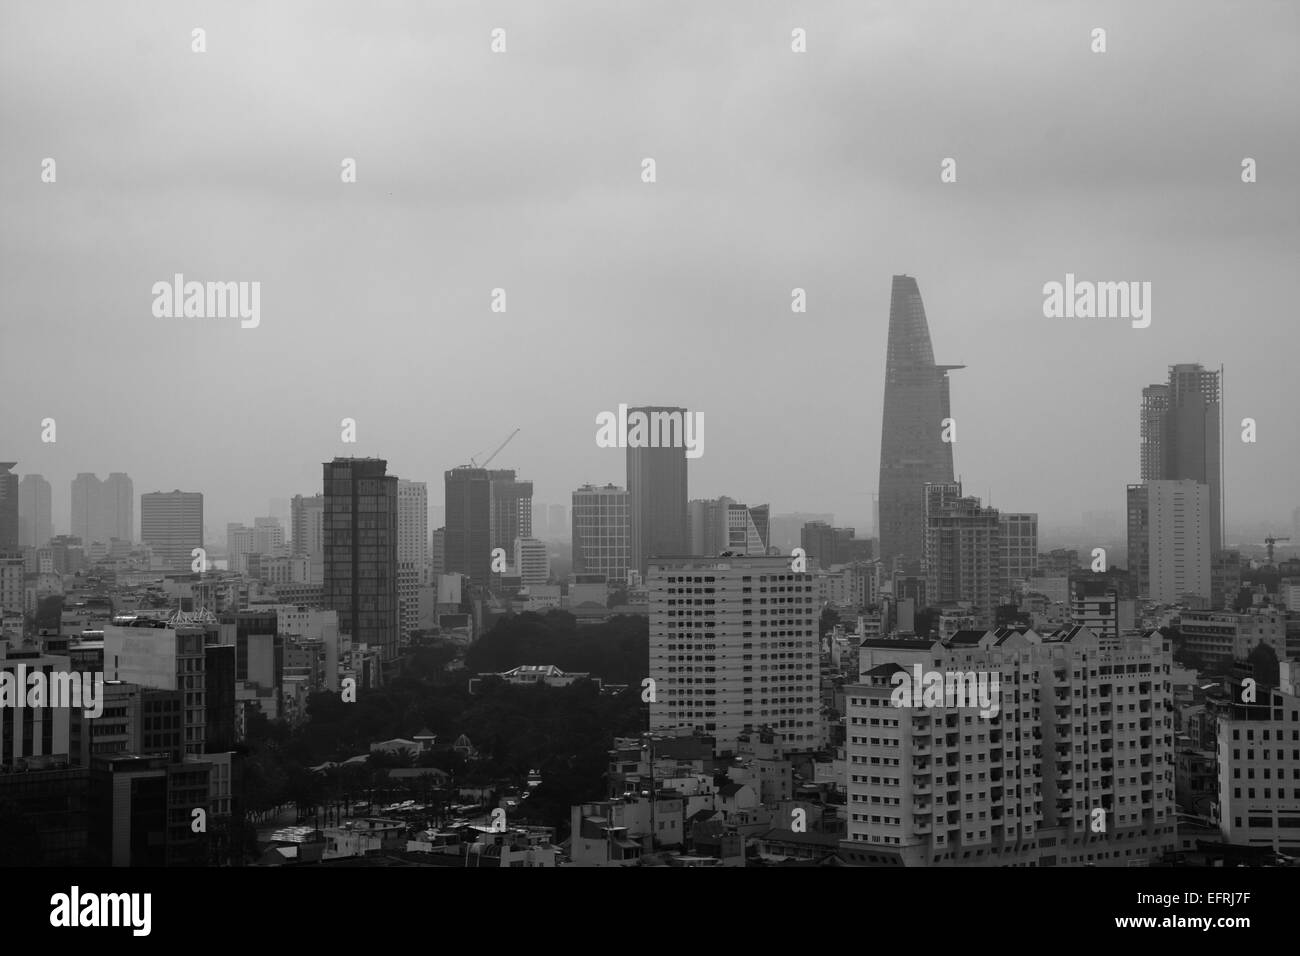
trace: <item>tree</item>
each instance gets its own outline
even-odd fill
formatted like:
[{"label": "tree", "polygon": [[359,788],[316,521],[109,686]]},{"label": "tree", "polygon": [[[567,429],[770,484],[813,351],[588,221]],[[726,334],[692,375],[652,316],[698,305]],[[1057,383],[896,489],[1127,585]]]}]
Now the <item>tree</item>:
[{"label": "tree", "polygon": [[1264,686],[1275,687],[1279,685],[1280,670],[1278,658],[1273,648],[1262,641],[1248,654],[1248,661],[1252,669],[1253,676],[1257,683]]}]

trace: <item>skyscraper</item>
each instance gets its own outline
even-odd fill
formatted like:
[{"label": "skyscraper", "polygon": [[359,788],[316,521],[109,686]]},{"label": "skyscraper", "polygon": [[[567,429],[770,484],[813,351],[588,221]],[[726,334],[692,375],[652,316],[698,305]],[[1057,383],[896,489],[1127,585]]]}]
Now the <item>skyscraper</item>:
[{"label": "skyscraper", "polygon": [[572,492],[572,549],[573,571],[577,573],[604,575],[610,582],[625,583],[630,565],[630,531],[629,496],[625,489],[610,484],[600,487],[588,484]]},{"label": "skyscraper", "polygon": [[935,364],[926,315],[915,278],[896,274],[892,286],[883,406],[879,490],[880,556],[887,569],[896,557],[911,562],[920,561],[924,552],[923,487],[927,483],[953,481],[952,443],[943,441],[943,420],[950,417],[948,371],[965,366]]},{"label": "skyscraper", "polygon": [[134,541],[134,491],[132,479],[125,473],[113,472],[102,483],[100,493],[100,506],[103,540],[109,542],[115,538],[124,541]]},{"label": "skyscraper", "polygon": [[487,472],[491,485],[491,548],[503,548],[508,555],[513,553],[515,538],[532,538],[532,502],[533,486],[531,481],[518,480],[513,469],[494,469]]},{"label": "skyscraper", "polygon": [[1212,599],[1210,531],[1210,486],[1190,480],[1177,481],[1151,481],[1128,487],[1129,520],[1128,545],[1130,570],[1134,573],[1139,597],[1166,604],[1181,604],[1186,594]]},{"label": "skyscraper", "polygon": [[94,473],[79,473],[71,482],[70,495],[70,532],[72,536],[80,538],[84,545],[89,546],[94,540],[100,540],[99,536],[100,527],[98,518],[100,482]]},{"label": "skyscraper", "polygon": [[491,515],[492,507],[491,480],[487,469],[468,467],[459,467],[445,472],[445,496],[446,522],[443,542],[444,550],[444,573],[457,573],[467,575],[475,585],[486,586],[490,583],[491,553]]},{"label": "skyscraper", "polygon": [[[684,555],[689,551],[687,462],[685,447],[629,447],[626,456],[627,487],[630,499],[631,548],[636,569],[645,574],[650,556]],[[636,412],[643,412],[649,420],[654,413],[679,413],[683,422],[688,413],[683,407],[644,407],[629,408],[629,416]]]},{"label": "skyscraper", "polygon": [[19,485],[19,506],[20,544],[26,546],[37,548],[44,547],[53,536],[52,523],[52,489],[50,484],[42,475],[36,474],[23,475]]},{"label": "skyscraper", "polygon": [[94,473],[79,473],[71,484],[71,512],[72,534],[81,538],[87,546],[95,542],[109,543],[114,538],[126,541],[134,541],[134,492],[132,479],[126,473],[114,472],[101,482]]},{"label": "skyscraper", "polygon": [[339,458],[323,463],[324,503],[324,590],[326,607],[337,611],[340,633],[350,633],[353,643],[364,643],[378,650],[382,661],[392,660],[397,655],[399,631],[398,576],[398,478],[386,474],[387,461],[373,458]]},{"label": "skyscraper", "polygon": [[[169,493],[148,493],[141,496],[141,540],[151,547],[156,558],[160,559],[164,566],[173,571],[188,572],[192,569],[193,549],[203,547],[203,495],[198,492],[184,492],[176,490]],[[76,494],[74,481],[74,504]]]},{"label": "skyscraper", "polygon": [[1140,458],[1142,480],[1190,480],[1209,486],[1208,504],[1210,525],[1209,547],[1216,552],[1222,548],[1222,500],[1221,477],[1222,434],[1220,414],[1220,372],[1206,369],[1198,364],[1170,365],[1168,384],[1147,386],[1143,391]]},{"label": "skyscraper", "polygon": [[20,543],[19,502],[19,477],[10,472],[16,466],[17,462],[0,462],[0,554],[18,551]]},{"label": "skyscraper", "polygon": [[428,525],[428,496],[426,483],[398,479],[398,578],[400,623],[403,636],[419,628],[419,591],[425,580],[429,544]]}]

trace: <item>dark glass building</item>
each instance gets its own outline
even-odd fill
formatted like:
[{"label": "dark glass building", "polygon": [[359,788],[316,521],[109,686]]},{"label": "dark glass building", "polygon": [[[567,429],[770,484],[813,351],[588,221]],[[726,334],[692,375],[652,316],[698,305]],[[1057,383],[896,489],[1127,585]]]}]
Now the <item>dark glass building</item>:
[{"label": "dark glass building", "polygon": [[369,458],[338,458],[324,464],[324,591],[326,607],[338,611],[340,633],[350,633],[352,641],[378,648],[382,660],[389,661],[397,656],[399,634],[397,536],[398,528],[397,477],[386,475],[386,460]]},{"label": "dark glass building", "polygon": [[[627,490],[629,495],[630,543],[632,558],[641,573],[645,575],[650,557],[689,554],[690,539],[688,511],[687,460],[685,447],[630,447],[626,449]],[[627,414],[642,412],[649,416],[655,413],[680,413],[683,423],[689,413],[683,407],[630,407]]]}]

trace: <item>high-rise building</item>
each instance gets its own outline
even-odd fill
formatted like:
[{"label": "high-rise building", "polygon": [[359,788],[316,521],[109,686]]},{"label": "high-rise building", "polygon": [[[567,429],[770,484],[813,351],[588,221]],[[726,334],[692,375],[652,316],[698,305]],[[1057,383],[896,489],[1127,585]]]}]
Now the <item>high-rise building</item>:
[{"label": "high-rise building", "polygon": [[28,547],[39,548],[45,547],[53,536],[52,517],[52,489],[50,484],[42,475],[36,474],[23,475],[19,485],[19,511],[20,545]]},{"label": "high-rise building", "polygon": [[1016,513],[1004,512],[999,515],[1001,542],[1001,563],[1002,577],[1000,588],[1003,593],[1015,593],[1021,583],[1034,576],[1038,569],[1038,515],[1033,513]]},{"label": "high-rise building", "polygon": [[855,528],[832,527],[828,522],[812,521],[804,525],[800,533],[800,545],[808,557],[816,560],[821,568],[828,569],[833,566],[858,561],[871,560],[871,539],[857,539]]},{"label": "high-rise building", "polygon": [[17,462],[0,462],[0,554],[18,552],[20,545],[20,489],[18,476],[10,472],[16,466]]},{"label": "high-rise building", "polygon": [[491,525],[492,501],[492,483],[486,468],[459,467],[445,472],[445,493],[446,523],[444,537],[444,573],[454,573],[467,575],[476,586],[488,586],[491,581],[492,530]]},{"label": "high-rise building", "polygon": [[[1071,626],[1044,638],[1028,629],[960,631],[947,640],[864,640],[859,650],[860,683],[847,687],[848,837],[841,845],[842,856],[853,865],[956,866],[1123,866],[1138,861],[1153,862],[1177,845],[1172,754],[1173,735],[1169,676],[1172,659],[1171,643],[1159,633],[1104,641],[1084,627]],[[918,669],[927,687],[938,674],[939,700],[916,699],[914,682]],[[981,678],[997,711],[970,705],[969,693]],[[1098,810],[1104,814],[1105,831],[1097,832]],[[950,692],[962,686],[964,700]]]},{"label": "high-rise building", "polygon": [[625,583],[631,566],[629,497],[626,489],[610,484],[600,487],[588,484],[572,492],[572,558],[574,573],[603,575],[610,582]]},{"label": "high-rise building", "polygon": [[1209,600],[1212,596],[1210,529],[1210,486],[1191,480],[1171,481],[1161,480],[1128,486],[1128,558],[1138,597],[1165,604],[1180,604],[1188,594]]},{"label": "high-rise building", "polygon": [[1165,384],[1153,384],[1143,389],[1140,413],[1140,476],[1143,481],[1164,480],[1164,437],[1165,419],[1169,404],[1169,386]]},{"label": "high-rise building", "polygon": [[516,538],[513,549],[514,571],[520,578],[522,585],[526,586],[546,584],[550,576],[549,553],[547,546],[543,541],[535,538]]},{"label": "high-rise building", "polygon": [[399,609],[401,632],[404,638],[419,627],[419,592],[426,579],[429,552],[428,515],[428,492],[426,483],[398,479],[398,575]]},{"label": "high-rise building", "polygon": [[1001,566],[1002,550],[1000,513],[995,509],[983,507],[977,497],[962,497],[960,482],[944,482],[924,485],[925,544],[924,563],[929,601],[936,605],[953,602],[969,604],[978,627],[993,626],[1001,586],[1004,576]]},{"label": "high-rise building", "polygon": [[952,443],[943,441],[944,421],[951,417],[948,372],[965,366],[936,364],[923,304],[915,278],[896,274],[892,285],[882,423],[879,493],[879,517],[880,557],[888,570],[895,559],[918,563],[923,557],[925,532],[922,495],[924,484],[954,481]]},{"label": "high-rise building", "polygon": [[1208,370],[1197,364],[1170,365],[1168,383],[1144,388],[1141,416],[1141,477],[1146,481],[1191,480],[1209,486],[1210,549],[1214,553],[1222,548],[1222,499],[1221,476],[1222,434],[1220,409],[1221,377],[1219,372]]},{"label": "high-rise building", "polygon": [[688,502],[689,551],[692,555],[714,557],[729,551],[734,554],[753,555],[765,555],[767,551],[769,527],[768,514],[770,506],[764,505],[753,508],[724,496],[716,499],[696,499]]},{"label": "high-rise building", "polygon": [[740,735],[765,725],[779,731],[793,749],[814,749],[822,745],[824,736],[820,718],[819,613],[810,572],[792,572],[788,556],[655,559],[649,564],[650,675],[657,689],[650,706],[651,730],[688,727],[715,737],[718,750],[735,750]]},{"label": "high-rise building", "polygon": [[173,571],[188,572],[192,569],[193,549],[204,547],[203,493],[175,491],[168,493],[158,492],[142,494],[141,499],[141,540],[152,549],[156,559],[160,559],[164,567]]},{"label": "high-rise building", "polygon": [[445,543],[446,531],[445,527],[439,527],[433,531],[431,535],[429,559],[429,580],[432,584],[437,581],[438,577],[446,573],[445,551]]},{"label": "high-rise building", "polygon": [[[549,530],[550,535],[563,538],[569,530],[569,520],[565,504],[550,504],[547,509]],[[1300,541],[1300,531],[1296,538]]]},{"label": "high-rise building", "polygon": [[125,473],[113,472],[102,483],[100,491],[100,508],[101,514],[103,541],[110,542],[114,539],[130,542],[135,540],[134,488],[132,479]]},{"label": "high-rise building", "polygon": [[510,469],[493,469],[488,472],[491,489],[491,548],[503,548],[507,554],[512,554],[515,538],[532,538],[532,500],[533,486],[531,481],[518,480],[515,471]]},{"label": "high-rise building", "polygon": [[[689,551],[687,459],[684,443],[682,447],[626,447],[626,470],[630,507],[631,547],[636,569],[645,575],[651,556],[683,555]],[[643,406],[629,409],[628,416],[640,412],[653,422],[656,416],[679,414],[684,422],[688,411],[679,407]]]},{"label": "high-rise building", "polygon": [[81,538],[87,547],[96,542],[110,543],[114,538],[126,541],[134,541],[134,493],[132,480],[124,473],[114,472],[101,482],[94,473],[79,473],[71,484],[71,512],[72,534]]},{"label": "high-rise building", "polygon": [[311,497],[297,495],[292,498],[290,506],[291,518],[290,534],[293,553],[299,555],[310,555],[324,552],[323,532],[324,524],[324,497],[321,493]]},{"label": "high-rise building", "polygon": [[349,634],[353,643],[363,643],[376,650],[384,662],[397,657],[399,637],[398,573],[398,478],[386,474],[387,461],[373,458],[337,458],[323,464],[324,510],[324,584],[325,606],[338,612],[339,632]]}]

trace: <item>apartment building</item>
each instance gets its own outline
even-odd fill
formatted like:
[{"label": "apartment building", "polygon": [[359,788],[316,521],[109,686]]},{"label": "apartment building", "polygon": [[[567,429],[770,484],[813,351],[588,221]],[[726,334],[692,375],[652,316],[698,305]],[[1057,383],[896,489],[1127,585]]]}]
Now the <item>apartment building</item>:
[{"label": "apartment building", "polygon": [[[960,632],[948,640],[867,640],[860,646],[860,682],[847,688],[848,835],[841,853],[851,864],[882,866],[992,866],[1124,865],[1149,861],[1175,845],[1170,643],[1158,633],[1104,642],[1087,628],[1071,626],[1044,637],[1025,627]],[[1000,698],[995,713],[947,695],[932,706],[899,706],[895,694],[919,669],[947,680],[982,677]]]}]

